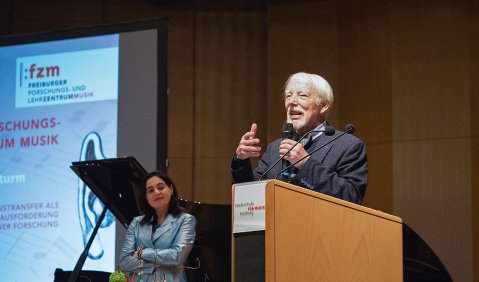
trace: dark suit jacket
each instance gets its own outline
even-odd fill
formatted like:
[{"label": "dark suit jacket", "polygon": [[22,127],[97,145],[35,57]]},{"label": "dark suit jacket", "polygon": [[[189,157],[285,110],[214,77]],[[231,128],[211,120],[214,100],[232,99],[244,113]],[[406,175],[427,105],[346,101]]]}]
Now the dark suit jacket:
[{"label": "dark suit jacket", "polygon": [[[368,177],[368,167],[365,143],[351,134],[346,134],[339,138],[313,154],[301,169],[297,173],[297,178],[300,186],[348,201],[360,204],[364,197],[367,185]],[[251,164],[249,159],[243,160],[238,160],[235,155],[231,165],[233,182],[238,183],[259,180],[260,176],[275,162],[280,158],[279,153],[279,146],[282,139],[278,139],[269,144],[265,152],[262,156],[257,168],[253,171]],[[336,130],[333,136],[327,136],[323,134],[318,137],[315,148],[320,147],[342,132]],[[280,161],[276,166],[267,173],[263,179],[274,179],[282,169]]]}]

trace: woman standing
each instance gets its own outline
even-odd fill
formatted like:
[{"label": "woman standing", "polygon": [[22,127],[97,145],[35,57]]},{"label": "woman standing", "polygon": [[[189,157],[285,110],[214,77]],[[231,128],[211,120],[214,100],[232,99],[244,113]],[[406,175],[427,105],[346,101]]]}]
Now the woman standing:
[{"label": "woman standing", "polygon": [[127,229],[120,256],[120,269],[129,274],[131,282],[133,275],[136,281],[164,281],[165,277],[167,282],[177,281],[188,281],[183,264],[192,248],[195,240],[195,233],[196,219],[192,215],[185,213],[183,208],[178,205],[178,194],[175,186],[171,179],[164,173],[160,171],[155,171],[146,175],[143,182],[144,189],[141,195],[140,201],[144,211],[144,215],[135,217]]}]

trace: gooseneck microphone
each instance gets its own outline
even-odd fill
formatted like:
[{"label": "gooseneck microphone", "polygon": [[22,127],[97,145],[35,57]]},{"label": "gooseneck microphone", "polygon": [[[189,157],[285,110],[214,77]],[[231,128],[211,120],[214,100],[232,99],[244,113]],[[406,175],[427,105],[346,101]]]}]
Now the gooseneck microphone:
[{"label": "gooseneck microphone", "polygon": [[345,128],[346,132],[350,134],[353,134],[354,133],[356,129],[354,124],[347,124]]},{"label": "gooseneck microphone", "polygon": [[312,155],[316,152],[344,135],[348,133],[350,134],[354,133],[356,128],[355,127],[353,124],[349,124],[345,126],[345,131],[343,132],[326,143],[315,149],[310,153],[296,161],[280,171],[276,176],[275,179],[277,179],[282,173],[303,160],[308,157]]},{"label": "gooseneck microphone", "polygon": [[[323,132],[328,136],[332,136],[335,132],[335,128],[332,126],[325,126],[324,129],[319,130],[315,130],[313,129],[309,131],[299,138],[293,146],[281,157],[272,165],[261,175],[258,181],[261,181],[266,174],[281,161],[285,159],[283,158],[294,148],[306,137],[312,133],[316,133]],[[283,139],[293,139],[293,133],[292,124],[290,123],[284,123],[283,128],[282,135]],[[282,173],[288,169],[291,165],[285,169],[280,172]],[[291,125],[291,131],[290,129],[289,131],[290,127],[289,125]],[[291,132],[291,135],[289,135],[289,132]],[[277,175],[276,178],[278,177]]]}]

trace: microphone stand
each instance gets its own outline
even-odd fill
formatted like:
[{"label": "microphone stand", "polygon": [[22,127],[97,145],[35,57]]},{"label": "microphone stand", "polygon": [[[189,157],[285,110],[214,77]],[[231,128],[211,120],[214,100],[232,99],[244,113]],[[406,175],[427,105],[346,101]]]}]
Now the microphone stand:
[{"label": "microphone stand", "polygon": [[303,160],[329,144],[342,136],[348,133],[350,133],[354,132],[355,128],[353,126],[349,126],[348,124],[346,131],[343,132],[336,137],[332,139],[326,143],[319,147],[315,149],[309,154],[301,158],[295,162],[283,169],[276,175],[275,179],[277,179],[282,173]]},{"label": "microphone stand", "polygon": [[[69,277],[68,282],[74,282],[76,281],[81,270],[84,264],[86,259],[88,256],[89,250],[92,244],[104,218],[108,209],[110,204],[110,200],[108,200],[106,204],[105,203],[104,208],[101,214],[98,219],[95,227],[93,231],[90,236],[89,240],[85,247],[76,264],[74,269]],[[107,177],[108,183],[110,187],[113,187],[111,181],[110,177]],[[99,168],[104,168],[100,166],[99,166]],[[107,168],[104,170],[108,170]]]},{"label": "microphone stand", "polygon": [[86,246],[84,250],[80,256],[76,264],[74,269],[71,274],[68,280],[68,282],[75,282],[84,264],[89,252],[89,250],[94,240],[102,221],[104,218],[108,210],[109,202],[104,208],[99,218]]}]

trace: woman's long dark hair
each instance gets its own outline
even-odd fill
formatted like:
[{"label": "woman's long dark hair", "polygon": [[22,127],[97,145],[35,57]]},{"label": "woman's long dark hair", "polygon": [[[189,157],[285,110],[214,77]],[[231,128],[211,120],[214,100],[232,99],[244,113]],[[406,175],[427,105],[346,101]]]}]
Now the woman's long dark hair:
[{"label": "woman's long dark hair", "polygon": [[152,171],[143,178],[142,185],[143,190],[141,194],[140,201],[144,214],[145,215],[141,221],[141,225],[152,222],[156,224],[158,218],[156,213],[154,209],[149,204],[147,200],[146,191],[147,191],[146,186],[146,182],[152,177],[156,176],[163,180],[165,184],[173,188],[173,193],[170,200],[169,205],[168,213],[176,216],[185,211],[179,204],[178,199],[178,193],[175,185],[169,176],[165,173],[161,171]]}]

